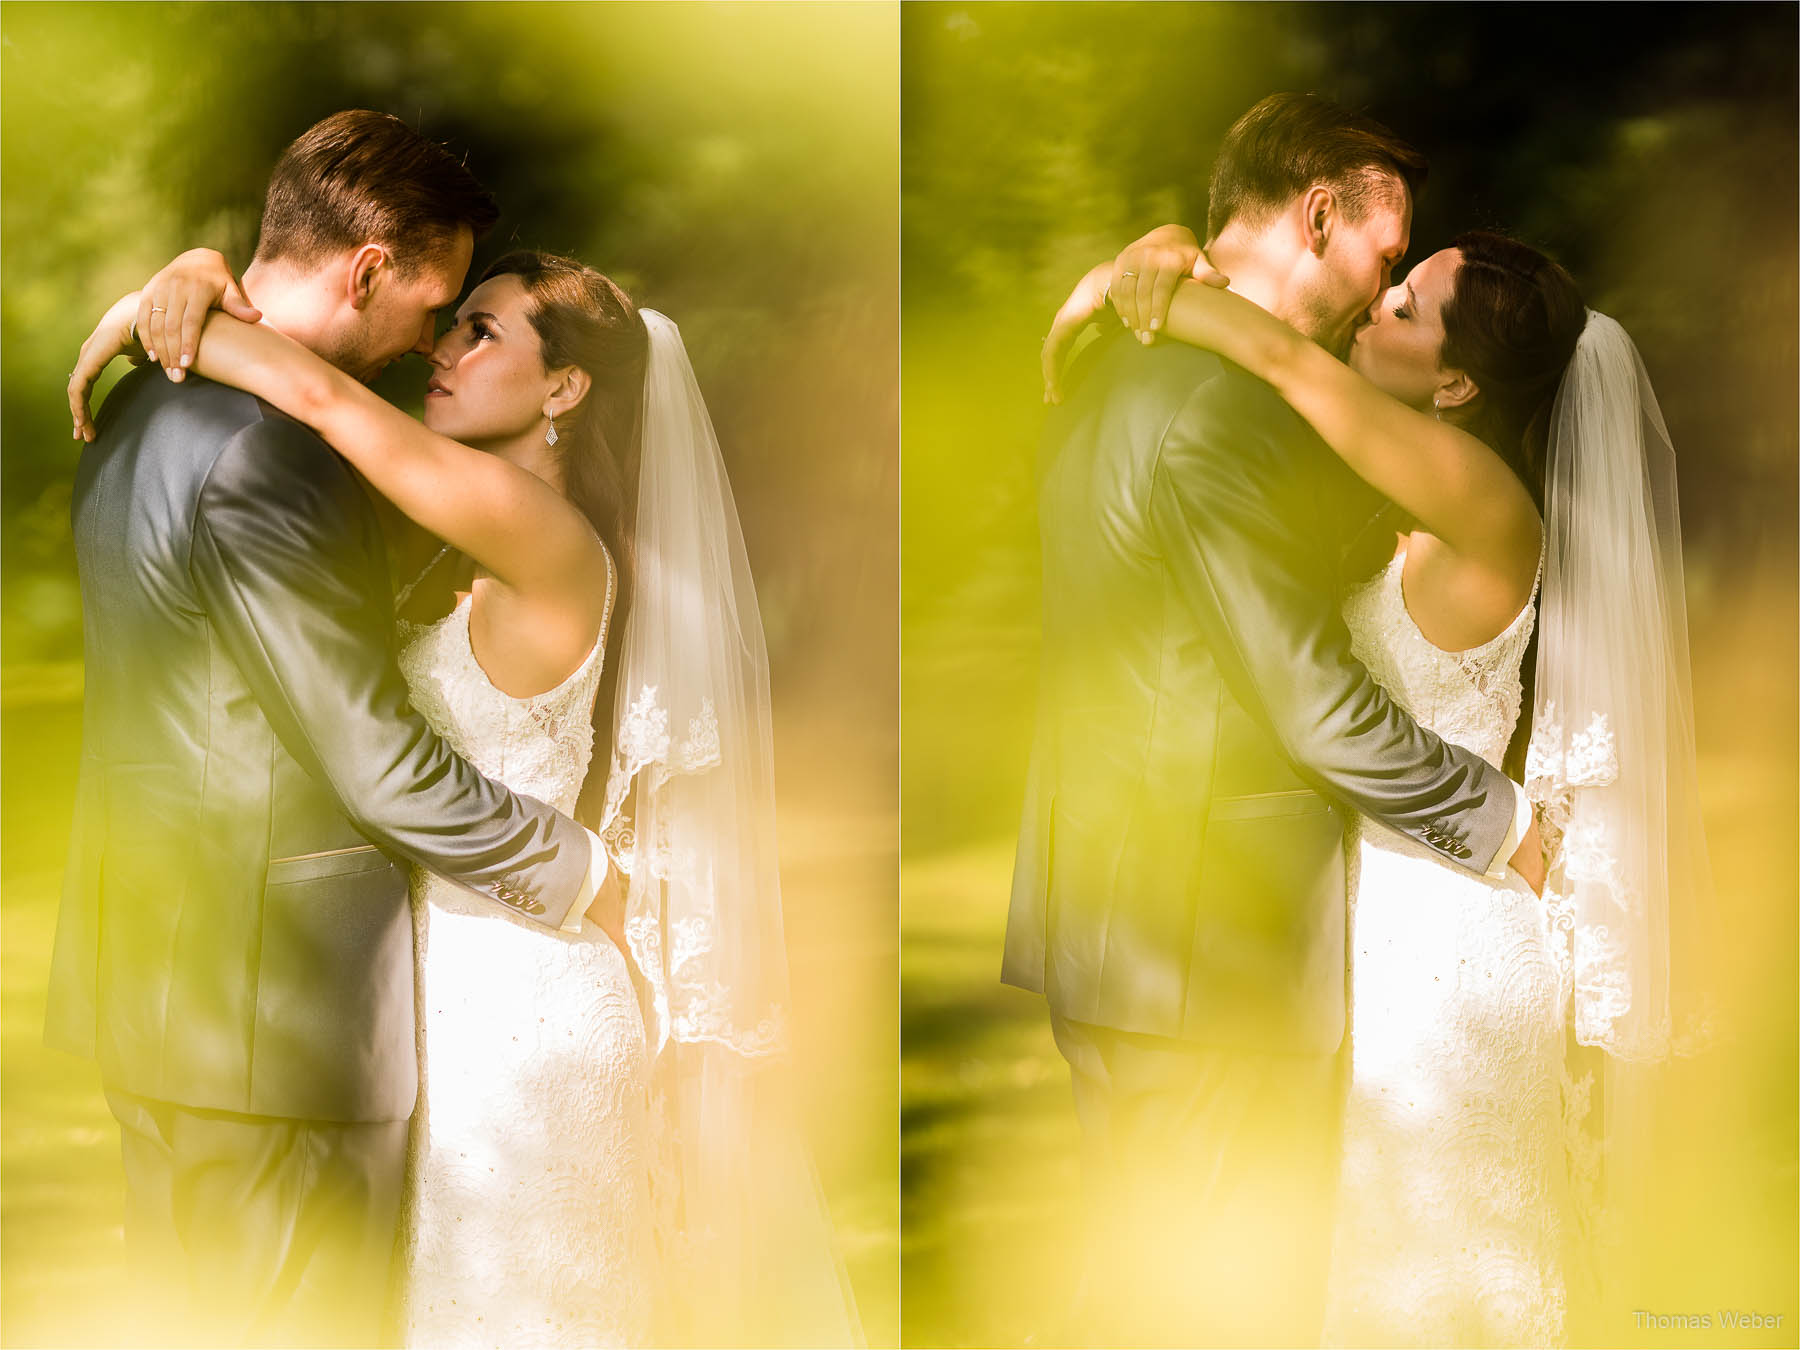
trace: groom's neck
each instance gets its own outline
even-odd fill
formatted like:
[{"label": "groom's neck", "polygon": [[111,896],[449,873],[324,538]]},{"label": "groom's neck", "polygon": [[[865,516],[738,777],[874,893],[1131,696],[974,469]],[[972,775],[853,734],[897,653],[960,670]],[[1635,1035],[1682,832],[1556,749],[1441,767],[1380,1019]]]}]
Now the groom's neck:
[{"label": "groom's neck", "polygon": [[261,311],[267,324],[331,362],[334,346],[330,338],[334,308],[322,279],[312,274],[299,272],[281,263],[253,261],[241,277],[242,286],[251,303]]},{"label": "groom's neck", "polygon": [[1232,222],[1206,246],[1206,255],[1214,268],[1230,278],[1230,290],[1306,333],[1310,317],[1300,303],[1296,273],[1305,253],[1301,243],[1291,238],[1284,218],[1259,231],[1247,229],[1239,221]]}]

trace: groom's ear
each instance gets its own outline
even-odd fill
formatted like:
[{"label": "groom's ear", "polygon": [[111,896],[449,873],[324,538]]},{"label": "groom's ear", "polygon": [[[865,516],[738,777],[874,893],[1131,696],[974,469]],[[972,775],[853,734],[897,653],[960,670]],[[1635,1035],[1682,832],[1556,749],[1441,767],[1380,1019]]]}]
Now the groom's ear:
[{"label": "groom's ear", "polygon": [[385,248],[378,244],[370,243],[360,246],[351,256],[346,282],[349,302],[354,310],[361,310],[368,305],[380,283],[385,269],[391,266],[391,260]]},{"label": "groom's ear", "polygon": [[1301,196],[1301,220],[1302,236],[1306,249],[1316,257],[1324,257],[1331,231],[1336,227],[1339,212],[1335,194],[1331,189],[1322,185],[1313,185]]}]

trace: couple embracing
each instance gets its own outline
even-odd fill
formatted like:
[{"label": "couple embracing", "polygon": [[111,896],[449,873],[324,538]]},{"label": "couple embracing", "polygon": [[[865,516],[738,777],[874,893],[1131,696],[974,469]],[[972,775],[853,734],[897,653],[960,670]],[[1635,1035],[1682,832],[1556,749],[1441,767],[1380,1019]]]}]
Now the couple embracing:
[{"label": "couple embracing", "polygon": [[[1044,353],[1052,417],[1039,491],[1044,603],[1041,705],[1007,935],[1004,979],[1046,996],[1083,1130],[1089,1248],[1070,1333],[1098,1344],[1554,1345],[1566,1336],[1568,1272],[1588,1223],[1565,1132],[1587,1093],[1565,1070],[1565,1032],[1607,1052],[1606,1158],[1616,1164],[1637,1121],[1609,1069],[1665,1056],[1685,1034],[1692,941],[1709,893],[1698,821],[1673,456],[1640,360],[1618,323],[1586,309],[1569,274],[1531,247],[1492,232],[1468,232],[1394,282],[1426,163],[1383,126],[1313,96],[1273,95],[1234,123],[1213,166],[1205,248],[1178,227],[1156,231],[1086,276],[1057,317]],[[1110,305],[1121,321],[1062,375],[1069,340]]]},{"label": "couple embracing", "polygon": [[[385,114],[345,111],[303,133],[274,168],[254,261],[239,283],[216,253],[187,253],[110,311],[84,348],[69,394],[83,450],[72,506],[86,620],[85,736],[75,841],[57,935],[47,1038],[96,1059],[124,1138],[128,1240],[168,1323],[139,1329],[222,1343],[492,1345],[853,1340],[859,1334],[810,1163],[781,1086],[787,985],[775,861],[767,654],[735,510],[713,431],[676,326],[579,261],[522,251],[495,260],[437,338],[435,312],[457,302],[477,241],[499,218],[494,200],[449,152]],[[375,493],[443,547],[395,596]],[[365,387],[407,352],[434,367],[421,424]],[[87,388],[119,353],[148,358],[90,419]]]}]

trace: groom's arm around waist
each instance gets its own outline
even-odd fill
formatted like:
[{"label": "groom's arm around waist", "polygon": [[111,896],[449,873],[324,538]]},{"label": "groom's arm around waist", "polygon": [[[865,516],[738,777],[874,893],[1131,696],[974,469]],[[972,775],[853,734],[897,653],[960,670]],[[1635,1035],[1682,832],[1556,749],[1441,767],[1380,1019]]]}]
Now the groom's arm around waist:
[{"label": "groom's arm around waist", "polygon": [[210,621],[284,747],[304,769],[329,787],[356,828],[376,844],[553,926],[585,906],[600,878],[590,879],[590,835],[542,803],[516,796],[486,779],[447,746],[411,706],[395,660],[391,608],[378,525],[371,505],[343,461],[306,428],[273,416],[239,431],[214,464],[198,496],[189,569]]},{"label": "groom's arm around waist", "polygon": [[1312,514],[1302,476],[1313,447],[1294,443],[1292,423],[1269,405],[1271,391],[1241,375],[1225,374],[1201,384],[1171,421],[1159,446],[1150,496],[1150,522],[1178,593],[1190,608],[1232,696],[1264,726],[1299,772],[1323,792],[1417,839],[1470,870],[1499,876],[1513,848],[1522,793],[1497,768],[1423,729],[1389,698],[1353,653],[1335,592],[1334,542]]}]

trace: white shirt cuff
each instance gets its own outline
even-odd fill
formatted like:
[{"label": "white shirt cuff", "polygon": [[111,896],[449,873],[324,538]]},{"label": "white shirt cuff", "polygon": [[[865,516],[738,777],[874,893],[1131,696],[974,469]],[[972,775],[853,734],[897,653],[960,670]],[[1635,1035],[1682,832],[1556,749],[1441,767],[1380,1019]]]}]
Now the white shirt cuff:
[{"label": "white shirt cuff", "polygon": [[580,933],[584,915],[607,876],[610,865],[610,859],[600,838],[591,831],[584,829],[590,848],[589,869],[575,900],[559,927],[561,931],[573,934]]},{"label": "white shirt cuff", "polygon": [[1512,857],[1532,823],[1532,804],[1522,787],[1513,782],[1512,786],[1515,796],[1515,811],[1512,825],[1486,873],[1489,878],[1498,881],[1504,881]]}]

